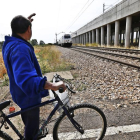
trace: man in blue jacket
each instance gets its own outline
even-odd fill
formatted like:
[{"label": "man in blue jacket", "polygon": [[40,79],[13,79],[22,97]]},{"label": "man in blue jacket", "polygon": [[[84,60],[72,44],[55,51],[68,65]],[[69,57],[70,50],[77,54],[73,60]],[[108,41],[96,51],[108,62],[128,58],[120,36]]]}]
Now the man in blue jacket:
[{"label": "man in blue jacket", "polygon": [[[27,41],[31,39],[32,33],[32,26],[31,22],[33,21],[32,17],[36,15],[34,13],[27,18],[24,17],[20,15],[13,18],[11,22],[12,36],[5,36],[5,41],[2,50],[3,57],[9,78],[10,84],[10,92],[14,101],[21,109],[22,110],[38,104],[41,102],[41,98],[47,96],[48,94],[48,89],[51,89],[55,91],[59,89],[61,87],[65,89],[67,89],[66,88],[63,82],[53,83],[48,82],[46,77],[42,77],[42,74],[37,60],[35,55],[33,46]],[[37,134],[39,127],[39,109],[34,109],[34,110],[26,112],[22,114],[21,115],[23,121],[25,125],[25,139],[28,140],[35,140],[34,136]]]}]

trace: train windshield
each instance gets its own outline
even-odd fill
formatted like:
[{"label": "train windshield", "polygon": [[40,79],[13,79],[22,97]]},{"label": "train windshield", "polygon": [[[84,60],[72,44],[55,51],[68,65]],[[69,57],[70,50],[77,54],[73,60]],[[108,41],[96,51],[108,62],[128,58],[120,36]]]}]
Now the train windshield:
[{"label": "train windshield", "polygon": [[71,36],[69,35],[64,35],[65,40],[66,39],[71,38]]}]

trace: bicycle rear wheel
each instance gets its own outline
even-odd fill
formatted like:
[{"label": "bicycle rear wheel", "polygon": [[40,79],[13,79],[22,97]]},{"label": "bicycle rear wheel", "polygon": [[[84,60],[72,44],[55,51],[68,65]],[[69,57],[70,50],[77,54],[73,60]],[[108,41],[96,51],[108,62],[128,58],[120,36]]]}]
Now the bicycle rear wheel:
[{"label": "bicycle rear wheel", "polygon": [[71,111],[74,115],[74,120],[78,122],[83,128],[84,130],[84,134],[79,133],[75,128],[66,115],[63,113],[60,117],[55,124],[53,131],[53,136],[54,140],[77,140],[75,139],[82,140],[102,140],[105,134],[107,125],[106,119],[104,114],[100,109],[93,105],[87,104],[80,104],[75,106],[71,108],[70,109],[70,113]]},{"label": "bicycle rear wheel", "polygon": [[11,137],[2,131],[0,131],[0,140],[13,140]]}]

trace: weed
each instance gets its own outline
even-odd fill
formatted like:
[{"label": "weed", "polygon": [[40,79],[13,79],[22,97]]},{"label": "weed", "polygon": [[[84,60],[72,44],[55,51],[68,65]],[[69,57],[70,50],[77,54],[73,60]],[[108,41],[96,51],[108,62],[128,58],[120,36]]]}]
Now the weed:
[{"label": "weed", "polygon": [[79,74],[78,73],[74,73],[72,74],[74,79],[78,78],[79,76]]},{"label": "weed", "polygon": [[4,76],[4,79],[1,85],[0,84],[1,87],[5,86],[9,86],[9,78],[7,74]]},{"label": "weed", "polygon": [[79,85],[79,88],[78,86],[77,91],[81,91],[86,90],[87,87],[88,86],[82,83],[83,84]]},{"label": "weed", "polygon": [[56,47],[57,46],[54,46],[50,45],[52,46],[36,47],[35,48],[35,52],[39,61],[40,66],[42,71],[42,74],[50,72],[63,71],[69,70],[74,66],[70,63],[69,63],[63,59],[61,58],[61,54]]}]

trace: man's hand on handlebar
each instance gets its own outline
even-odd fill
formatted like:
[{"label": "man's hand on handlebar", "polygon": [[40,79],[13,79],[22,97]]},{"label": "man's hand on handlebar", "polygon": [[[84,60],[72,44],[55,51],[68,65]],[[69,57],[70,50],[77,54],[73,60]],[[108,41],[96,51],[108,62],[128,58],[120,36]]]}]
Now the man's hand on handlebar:
[{"label": "man's hand on handlebar", "polygon": [[54,91],[59,90],[61,88],[63,88],[64,92],[66,90],[66,86],[63,81],[62,81],[55,83],[51,83],[47,81],[46,82],[44,88],[45,89],[50,89]]},{"label": "man's hand on handlebar", "polygon": [[61,89],[59,88],[63,88],[64,92],[66,89],[66,87],[64,83],[62,82],[64,81],[59,81],[61,82],[53,83],[52,84],[52,88],[54,89],[51,89],[55,91]]}]

